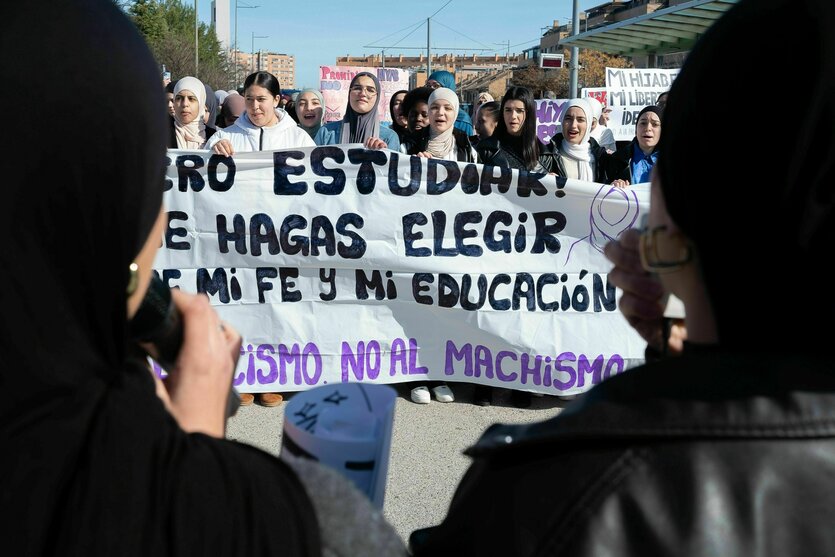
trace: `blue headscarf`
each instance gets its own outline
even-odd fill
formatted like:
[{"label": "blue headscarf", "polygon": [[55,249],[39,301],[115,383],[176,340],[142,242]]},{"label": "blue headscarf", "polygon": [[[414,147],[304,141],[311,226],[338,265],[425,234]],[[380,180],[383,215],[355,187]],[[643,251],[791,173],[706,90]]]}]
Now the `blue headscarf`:
[{"label": "blue headscarf", "polygon": [[448,71],[444,70],[439,70],[434,72],[428,77],[427,81],[432,80],[437,81],[441,86],[451,90],[455,92],[455,81],[454,74]]},{"label": "blue headscarf", "polygon": [[[451,72],[444,70],[439,70],[432,73],[427,79],[427,81],[433,80],[438,82],[440,86],[455,91],[455,77]],[[459,108],[458,115],[454,127],[460,130],[469,136],[473,135],[474,132],[471,119],[469,115],[463,108]]]}]

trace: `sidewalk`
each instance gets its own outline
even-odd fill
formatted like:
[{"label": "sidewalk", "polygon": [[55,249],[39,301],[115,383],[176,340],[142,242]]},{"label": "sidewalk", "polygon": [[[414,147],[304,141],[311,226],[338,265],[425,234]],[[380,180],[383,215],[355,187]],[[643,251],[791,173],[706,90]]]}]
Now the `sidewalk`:
[{"label": "sidewalk", "polygon": [[[473,385],[450,383],[457,401],[445,405],[434,400],[428,405],[418,405],[411,402],[409,396],[411,384],[394,385],[399,395],[396,405],[392,450],[384,511],[387,518],[406,541],[411,531],[438,523],[444,516],[457,484],[469,465],[469,459],[460,453],[475,441],[488,426],[497,422],[520,423],[544,420],[558,414],[567,403],[552,397],[533,397],[531,409],[516,409],[509,403],[510,391],[496,391],[493,407],[481,407],[471,404]],[[240,409],[237,415],[228,422],[227,438],[251,444],[275,455],[279,451],[285,403],[271,409],[254,404]]]}]

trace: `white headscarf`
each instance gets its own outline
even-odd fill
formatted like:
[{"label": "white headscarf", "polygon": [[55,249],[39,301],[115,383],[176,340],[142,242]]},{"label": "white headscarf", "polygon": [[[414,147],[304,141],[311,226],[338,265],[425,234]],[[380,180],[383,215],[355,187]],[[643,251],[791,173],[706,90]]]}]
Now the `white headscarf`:
[{"label": "white headscarf", "polygon": [[[585,181],[594,181],[595,178],[593,168],[594,161],[590,149],[590,145],[588,141],[591,129],[591,120],[592,110],[588,102],[583,99],[571,99],[565,106],[562,114],[564,118],[568,110],[573,107],[578,107],[583,111],[586,117],[587,123],[585,134],[578,145],[568,142],[564,137],[559,149],[561,156],[565,157],[564,165],[568,174],[567,178],[573,178]],[[576,177],[574,171],[575,167],[577,170]],[[573,162],[575,164],[565,164]]]},{"label": "white headscarf", "polygon": [[591,109],[593,118],[599,121],[600,117],[602,114],[603,106],[601,102],[597,99],[593,97],[587,97],[584,99],[588,103]]},{"label": "white headscarf", "polygon": [[177,142],[177,147],[181,149],[202,149],[206,142],[205,124],[203,116],[206,109],[206,90],[204,85],[198,78],[187,76],[180,79],[176,84],[174,88],[174,94],[175,98],[180,91],[189,91],[195,95],[198,99],[199,104],[197,117],[190,124],[184,124],[177,119],[176,112],[174,117],[175,123],[175,134]]},{"label": "white headscarf", "polygon": [[453,107],[452,114],[452,121],[450,126],[445,132],[437,133],[430,124],[429,128],[429,139],[427,150],[434,158],[444,158],[455,147],[455,140],[453,134],[455,119],[457,118],[459,107],[459,102],[456,93],[448,88],[440,87],[432,92],[429,98],[428,103],[431,112],[431,107],[434,102],[438,100],[445,100]]}]

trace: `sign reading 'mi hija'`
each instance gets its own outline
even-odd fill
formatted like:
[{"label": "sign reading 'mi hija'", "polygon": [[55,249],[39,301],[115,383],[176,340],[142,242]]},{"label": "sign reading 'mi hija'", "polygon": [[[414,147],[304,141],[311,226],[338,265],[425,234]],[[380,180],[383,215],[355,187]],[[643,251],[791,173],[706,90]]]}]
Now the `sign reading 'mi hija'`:
[{"label": "sign reading 'mi hija'", "polygon": [[222,317],[240,330],[244,340],[234,384],[242,392],[305,390],[315,385],[357,381],[379,383],[430,380],[463,381],[555,394],[575,394],[642,361],[644,344],[618,311],[616,291],[607,278],[611,266],[601,253],[605,243],[636,224],[648,208],[648,192],[643,186],[622,189],[502,168],[407,156],[390,151],[370,151],[357,144],[268,152],[244,153],[228,158],[202,151],[169,151],[165,199],[168,223],[155,266],[164,281],[187,291],[206,293]]}]

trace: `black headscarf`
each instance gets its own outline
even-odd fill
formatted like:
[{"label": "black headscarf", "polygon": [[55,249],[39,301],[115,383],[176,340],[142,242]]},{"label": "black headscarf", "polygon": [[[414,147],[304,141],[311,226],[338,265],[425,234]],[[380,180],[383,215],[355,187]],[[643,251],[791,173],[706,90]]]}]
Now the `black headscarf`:
[{"label": "black headscarf", "polygon": [[[380,123],[378,115],[378,110],[382,97],[380,85],[379,81],[376,76],[368,72],[361,72],[356,74],[350,83],[349,90],[349,101],[347,105],[346,112],[343,118],[341,143],[363,143],[370,137],[380,137]],[[377,91],[373,108],[364,114],[360,114],[354,111],[350,102],[351,89],[355,84],[358,79],[363,76],[371,78]],[[349,134],[345,134],[347,130],[351,130]]]},{"label": "black headscarf", "polygon": [[[401,141],[408,133],[408,128],[399,124],[394,114],[394,104],[396,97],[402,93],[404,94],[408,94],[408,90],[399,90],[391,95],[389,105],[389,113],[392,119],[390,127],[397,134]],[[402,100],[401,105],[402,107]]]},{"label": "black headscarf", "polygon": [[[95,122],[108,113],[109,125],[95,126],[82,142],[49,141],[24,111],[10,112],[2,138],[4,199],[0,206],[0,298],[0,517],[0,538],[7,555],[138,555],[263,553],[270,542],[283,549],[288,538],[291,555],[318,552],[316,530],[304,525],[315,518],[299,483],[282,463],[253,449],[181,430],[156,396],[149,371],[129,360],[126,315],[128,267],[145,242],[160,211],[165,161],[165,111],[158,69],[137,30],[111,0],[56,0],[46,9],[36,3],[17,3],[2,11],[0,46],[17,55],[1,57],[0,70],[4,75],[29,76],[33,68],[48,68],[49,83],[73,83],[78,94],[64,99],[61,109],[50,113],[49,126],[56,133],[70,134],[79,122]],[[10,104],[18,91],[2,87],[0,98]],[[101,95],[101,84],[90,75],[107,75],[108,94]]]},{"label": "black headscarf", "polygon": [[[653,112],[663,123],[663,109],[655,105],[648,105],[641,110],[635,120],[636,136],[634,140],[635,144],[637,141],[637,131],[638,121],[640,120],[641,116],[648,112]],[[660,144],[660,140],[653,149],[653,153],[659,150]]]},{"label": "black headscarf", "polygon": [[204,83],[204,87],[206,92],[206,109],[208,113],[208,121],[206,126],[212,129],[215,129],[215,124],[218,113],[218,101],[213,89],[208,84]]},{"label": "black headscarf", "polygon": [[[817,317],[835,314],[835,298],[830,293],[828,262],[835,240],[835,104],[835,35],[830,27],[835,18],[835,3],[822,0],[743,0],[718,21],[694,48],[673,84],[664,113],[663,154],[658,164],[667,209],[673,219],[697,246],[706,287],[714,308],[720,342],[725,348],[756,347],[770,351],[791,350],[800,354],[828,350],[830,327],[812,325]],[[803,76],[803,98],[784,106],[777,127],[771,118],[756,118],[747,123],[746,136],[770,139],[766,150],[757,142],[738,141],[721,131],[721,115],[710,100],[717,86],[730,91],[749,87],[777,68],[790,68],[793,75]],[[777,29],[787,21],[804,21],[803,32],[795,35],[791,49],[774,49],[764,29]],[[756,114],[772,114],[774,107],[768,96],[753,96],[746,107]],[[710,162],[729,144],[727,161],[705,173],[700,166]]]}]

